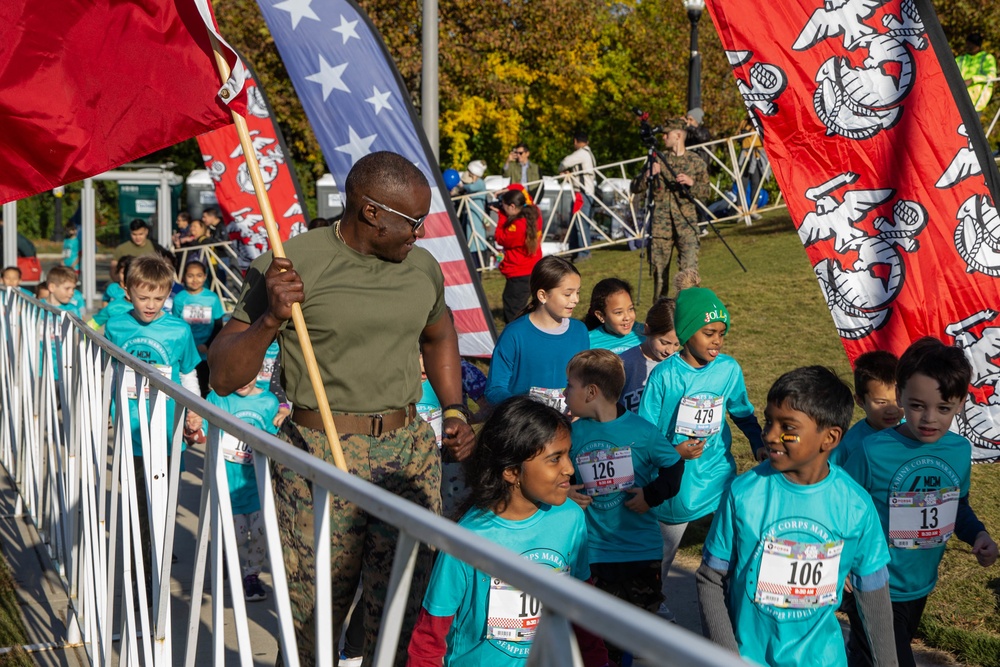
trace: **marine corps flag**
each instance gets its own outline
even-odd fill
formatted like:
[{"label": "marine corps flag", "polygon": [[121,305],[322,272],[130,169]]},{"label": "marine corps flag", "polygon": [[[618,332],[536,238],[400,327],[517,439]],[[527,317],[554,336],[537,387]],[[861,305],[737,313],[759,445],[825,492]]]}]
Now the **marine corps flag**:
[{"label": "marine corps flag", "polygon": [[972,442],[977,460],[1000,459],[1000,222],[995,205],[1000,183],[982,130],[936,15],[928,0],[786,0],[758,13],[759,6],[746,0],[709,0],[708,5],[751,119],[761,133],[770,161],[851,362],[865,351],[884,349],[899,354],[914,340],[927,334],[964,349],[974,368],[972,387],[958,426]]}]

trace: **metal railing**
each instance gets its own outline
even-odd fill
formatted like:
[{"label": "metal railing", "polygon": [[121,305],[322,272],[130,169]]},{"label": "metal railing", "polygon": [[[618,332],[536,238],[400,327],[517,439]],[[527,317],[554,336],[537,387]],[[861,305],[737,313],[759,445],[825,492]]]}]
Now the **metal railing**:
[{"label": "metal railing", "polygon": [[183,285],[183,273],[188,262],[194,260],[202,262],[206,267],[207,278],[205,287],[218,295],[227,313],[231,312],[238,300],[239,292],[243,282],[243,275],[233,266],[239,266],[240,259],[230,240],[199,245],[177,247],[172,249],[173,254],[179,258],[175,281]]},{"label": "metal railing", "polygon": [[[315,506],[328,508],[332,494],[346,499],[400,530],[374,665],[381,667],[392,664],[400,629],[419,543],[428,544],[530,593],[544,604],[529,665],[580,665],[571,623],[628,647],[655,665],[735,665],[739,659],[707,641],[569,577],[550,577],[546,570],[430,512],[316,458],[225,413],[172,382],[66,314],[7,288],[0,296],[0,397],[5,418],[0,443],[0,461],[17,486],[25,511],[43,536],[72,604],[68,625],[95,665],[194,665],[200,630],[207,621],[200,617],[207,571],[211,572],[209,632],[214,665],[226,663],[224,567],[231,573],[228,584],[240,665],[253,664],[254,643],[248,628],[224,459],[218,454],[223,430],[253,447],[270,563],[281,651],[287,666],[298,664],[283,557],[270,481],[271,462],[288,467],[312,482]],[[174,400],[172,449],[180,452],[183,407],[202,416],[209,424],[197,520],[194,574],[187,627],[171,627],[171,609],[180,595],[169,587],[178,515],[181,456],[168,456],[167,403]],[[331,617],[330,569],[316,568],[317,628],[326,628]],[[135,372],[134,396],[149,395],[138,403],[142,456],[132,458],[132,421],[127,408],[130,385],[125,369]],[[314,539],[317,561],[329,552],[329,511],[318,510]],[[328,629],[316,635],[321,664],[332,665],[336,638]],[[139,493],[148,499],[149,545],[140,539]],[[150,550],[150,574],[145,573],[144,550]],[[147,600],[146,579],[150,580],[151,600]]]},{"label": "metal railing", "polygon": [[[589,250],[643,240],[645,232],[642,228],[643,212],[643,195],[631,195],[628,184],[642,167],[645,157],[639,157],[569,174],[546,178],[526,184],[526,188],[541,211],[543,222],[543,249],[546,254],[566,254],[580,250],[568,247],[574,227]],[[743,144],[757,135],[751,132],[704,143],[687,149],[705,159],[715,173],[709,184],[713,197],[710,203],[698,201],[698,207],[703,217],[715,224],[740,221],[750,226],[757,214],[785,207],[780,191],[762,207],[754,205],[773,181],[773,174],[762,148],[746,149]],[[507,180],[491,175],[487,182],[487,192],[464,194],[451,198],[459,219],[464,221],[469,250],[482,271],[494,269],[503,250],[496,244],[490,231],[496,224],[483,202],[493,198],[508,185]],[[595,192],[589,217],[574,205],[575,195],[572,179],[591,172],[595,178]],[[483,221],[482,232],[472,222],[472,218]],[[693,221],[700,227],[707,227],[708,221]]]}]

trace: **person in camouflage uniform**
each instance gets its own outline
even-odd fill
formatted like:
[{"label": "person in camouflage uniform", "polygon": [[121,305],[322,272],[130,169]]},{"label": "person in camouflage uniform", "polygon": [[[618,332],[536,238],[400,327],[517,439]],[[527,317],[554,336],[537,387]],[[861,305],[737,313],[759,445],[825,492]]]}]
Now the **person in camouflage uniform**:
[{"label": "person in camouflage uniform", "polygon": [[[423,221],[429,211],[432,196],[426,178],[406,157],[380,151],[358,159],[345,181],[345,214],[335,226],[314,229],[285,242],[286,260],[265,253],[250,266],[237,308],[208,351],[212,387],[222,396],[252,381],[271,342],[278,336],[282,358],[282,379],[293,410],[279,437],[318,459],[333,462],[333,455],[318,413],[318,399],[309,381],[298,333],[289,325],[293,302],[301,304],[349,472],[436,513],[440,513],[441,458],[433,429],[418,416],[414,404],[421,395],[419,352],[431,384],[443,407],[443,449],[456,461],[471,454],[474,438],[463,401],[457,334],[444,302],[444,279],[436,259],[413,243],[424,236]],[[312,483],[297,473],[274,462],[272,482],[301,665],[315,665],[315,580],[317,567],[331,568],[332,622],[327,635],[337,641],[361,577],[366,640],[364,661],[371,665],[393,562],[397,531],[341,497],[331,498],[331,562],[315,562]],[[416,620],[431,569],[431,553],[426,544],[419,549],[395,664],[405,665],[408,637]]]},{"label": "person in camouflage uniform", "polygon": [[651,174],[645,170],[631,182],[631,193],[644,196],[650,174],[654,180],[655,209],[651,229],[650,260],[654,286],[653,301],[659,298],[667,283],[673,250],[676,245],[679,259],[679,270],[698,269],[699,232],[696,206],[682,192],[680,186],[687,186],[692,196],[700,201],[709,195],[707,170],[704,161],[694,153],[685,150],[686,128],[685,118],[669,119],[664,124],[665,157],[669,165],[677,175],[676,180],[671,172],[658,157],[652,165]]}]

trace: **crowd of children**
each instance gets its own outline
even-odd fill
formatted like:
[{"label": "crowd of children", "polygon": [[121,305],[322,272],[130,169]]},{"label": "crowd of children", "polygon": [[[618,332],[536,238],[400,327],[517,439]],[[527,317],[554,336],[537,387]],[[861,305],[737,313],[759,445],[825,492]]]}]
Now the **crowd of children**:
[{"label": "crowd of children", "polygon": [[[595,284],[585,322],[572,318],[580,298],[581,275],[570,261],[549,255],[534,262],[527,288],[509,284],[505,301],[528,304],[506,326],[496,344],[486,379],[473,364],[463,361],[463,381],[470,406],[480,410],[478,444],[464,465],[449,460],[442,489],[457,523],[544,566],[582,580],[665,620],[673,620],[664,584],[689,522],[712,516],[696,581],[704,635],[755,663],[771,665],[915,665],[910,647],[951,535],[968,543],[980,566],[990,566],[997,560],[997,546],[969,503],[971,452],[969,441],[949,429],[966,396],[972,370],[962,351],[928,337],[914,342],[899,359],[886,352],[864,353],[855,362],[853,392],[834,372],[820,366],[792,369],[773,382],[760,426],[739,363],[722,351],[733,322],[725,303],[690,270],[678,275],[674,296],[656,301],[639,323],[628,282],[612,277]],[[92,327],[103,327],[108,339],[243,421],[272,434],[290,411],[271,368],[278,346],[257,380],[224,399],[209,391],[204,354],[224,315],[217,296],[205,289],[206,265],[189,261],[170,315],[163,307],[174,283],[173,267],[155,256],[121,258]],[[410,665],[524,665],[541,609],[531,595],[444,553],[438,557],[409,649]],[[262,527],[252,448],[224,433],[220,442],[229,480],[247,600],[264,600]],[[53,267],[46,280],[48,303],[78,315],[73,268]],[[629,664],[630,649],[578,633],[586,665]],[[758,465],[737,476],[731,425],[743,431]],[[440,405],[426,380],[419,413],[430,422],[438,417]],[[204,442],[207,425],[188,421],[185,442]],[[846,646],[836,617],[839,609],[850,619],[851,632]],[[3,270],[4,285],[17,288],[16,268]],[[142,456],[141,438],[133,433],[134,455]],[[850,426],[855,404],[866,417]],[[129,404],[138,425],[135,389]]]}]

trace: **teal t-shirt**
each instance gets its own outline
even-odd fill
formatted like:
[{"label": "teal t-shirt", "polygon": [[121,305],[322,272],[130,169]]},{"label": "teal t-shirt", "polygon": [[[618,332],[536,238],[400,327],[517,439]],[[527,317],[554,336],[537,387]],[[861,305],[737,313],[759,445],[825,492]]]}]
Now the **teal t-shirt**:
[{"label": "teal t-shirt", "polygon": [[644,487],[657,477],[659,469],[673,466],[680,458],[676,451],[651,423],[626,410],[621,416],[610,422],[599,422],[589,419],[579,419],[573,423],[571,457],[574,462],[576,483],[586,485],[582,492],[592,497],[592,503],[585,510],[588,532],[589,559],[591,563],[610,563],[662,559],[663,544],[656,516],[651,511],[641,515],[624,506],[633,495],[623,489]]},{"label": "teal t-shirt", "polygon": [[[885,586],[884,572],[889,556],[870,497],[842,469],[830,465],[828,477],[814,485],[795,485],[765,461],[736,479],[720,505],[704,545],[704,561],[713,569],[730,572],[727,605],[741,656],[762,665],[777,666],[819,665],[840,667],[847,664],[843,638],[835,613],[842,599],[844,582],[849,573],[878,580],[872,589]],[[870,577],[881,571],[882,577]]]},{"label": "teal t-shirt", "polygon": [[262,367],[257,377],[256,386],[265,390],[270,390],[271,382],[274,373],[278,366],[278,359],[280,351],[279,343],[275,339],[269,346],[266,351]]},{"label": "teal t-shirt", "polygon": [[104,294],[104,301],[109,303],[118,299],[125,299],[126,297],[124,288],[118,283],[112,282],[107,285]]},{"label": "teal t-shirt", "polygon": [[111,317],[119,314],[131,312],[133,308],[132,303],[126,299],[117,299],[108,303],[108,305],[96,313],[93,317],[94,321],[100,326],[105,326]]},{"label": "teal t-shirt", "polygon": [[82,294],[78,290],[74,290],[71,300],[65,304],[58,304],[57,309],[69,312],[82,319],[85,306],[85,300]]},{"label": "teal t-shirt", "polygon": [[[443,666],[507,667],[526,664],[531,645],[530,638],[522,635],[532,634],[541,605],[530,596],[507,587],[503,582],[445,553],[440,553],[436,561],[422,606],[430,615],[442,617],[455,616],[446,640],[448,646]],[[460,519],[459,525],[559,574],[568,574],[580,580],[588,580],[590,573],[587,552],[587,531],[583,511],[571,500],[560,506],[543,505],[534,515],[522,521],[506,520],[489,511],[473,508]],[[515,605],[523,603],[525,618],[518,619],[504,603],[512,601]],[[491,619],[496,623],[496,630],[490,631]],[[520,629],[512,626],[523,623]],[[523,636],[516,641],[518,632]]]},{"label": "teal t-shirt", "polygon": [[634,321],[631,331],[624,336],[609,332],[603,325],[589,331],[590,349],[607,349],[617,354],[639,345],[646,339],[643,334],[644,324]]},{"label": "teal t-shirt", "polygon": [[678,420],[683,424],[679,428],[697,427],[704,434],[705,446],[701,458],[686,461],[680,493],[653,510],[660,521],[673,524],[688,522],[714,512],[725,490],[736,474],[736,465],[731,452],[732,434],[725,417],[725,411],[738,418],[751,416],[754,410],[748,396],[741,368],[732,357],[721,353],[714,361],[699,369],[693,368],[677,353],[658,364],[651,372],[640,402],[639,416],[655,424],[674,447],[694,436],[678,431]]},{"label": "teal t-shirt", "polygon": [[[261,510],[255,472],[253,449],[245,443],[226,433],[221,433],[220,443],[226,469],[233,515],[246,514]],[[278,399],[273,393],[266,391],[245,397],[235,393],[222,397],[212,391],[205,399],[210,403],[262,431],[273,434],[279,430],[272,423],[278,411]],[[203,431],[208,434],[208,423],[203,421]]]},{"label": "teal t-shirt", "polygon": [[[200,292],[193,294],[185,290],[174,295],[172,305],[172,313],[186,322],[190,325],[197,346],[206,345],[215,327],[215,322],[223,317],[224,311],[218,295],[211,291],[203,288]],[[206,355],[201,353],[201,359],[205,361]]]},{"label": "teal t-shirt", "polygon": [[865,440],[865,445],[852,453],[844,468],[871,496],[880,519],[884,539],[888,541],[890,557],[890,595],[893,601],[912,601],[928,595],[935,587],[940,563],[948,540],[954,531],[959,499],[969,494],[971,469],[971,444],[966,438],[950,432],[935,443],[922,443],[904,436],[893,428],[880,431]]},{"label": "teal t-shirt", "polygon": [[829,462],[843,467],[852,452],[856,449],[860,448],[865,438],[877,432],[868,422],[867,419],[863,419],[856,423],[845,433],[837,447],[830,453]]},{"label": "teal t-shirt", "polygon": [[64,239],[62,253],[63,265],[74,268],[78,268],[79,264],[79,255],[80,243],[78,237],[68,237]]},{"label": "teal t-shirt", "polygon": [[[180,376],[194,371],[200,360],[190,328],[184,321],[169,314],[163,314],[151,323],[143,323],[136,319],[133,310],[110,318],[105,327],[104,335],[111,342],[142,361],[156,366],[175,383],[180,383]],[[129,393],[129,406],[132,429],[133,455],[142,456],[141,433],[139,423],[137,384],[131,369],[126,367],[125,374],[126,388],[132,387]],[[171,448],[174,402],[169,399],[167,403],[168,445],[168,456]]]}]

